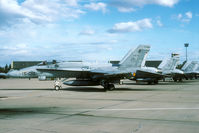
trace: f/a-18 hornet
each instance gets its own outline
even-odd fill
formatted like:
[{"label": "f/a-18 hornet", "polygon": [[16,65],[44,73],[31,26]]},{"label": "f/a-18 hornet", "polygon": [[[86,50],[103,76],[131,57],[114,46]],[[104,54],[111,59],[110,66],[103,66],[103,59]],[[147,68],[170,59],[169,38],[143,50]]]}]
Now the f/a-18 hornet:
[{"label": "f/a-18 hornet", "polygon": [[[48,78],[66,78],[64,79],[72,78],[77,78],[74,80],[64,80],[62,84],[73,86],[88,86],[101,85],[103,86],[105,90],[112,90],[115,88],[114,84],[116,83],[120,83],[120,80],[126,78],[130,78],[135,71],[140,68],[146,56],[150,49],[150,45],[140,45],[134,50],[132,49],[126,54],[117,67],[110,64],[102,65],[92,64],[85,62],[62,62],[54,64],[48,65],[43,65],[45,66],[40,65],[22,69],[17,71],[18,70],[14,70],[8,73],[9,78],[10,77],[24,77],[28,78],[33,77],[38,77],[43,79]],[[58,90],[60,89],[60,85],[55,85],[55,89]]]}]

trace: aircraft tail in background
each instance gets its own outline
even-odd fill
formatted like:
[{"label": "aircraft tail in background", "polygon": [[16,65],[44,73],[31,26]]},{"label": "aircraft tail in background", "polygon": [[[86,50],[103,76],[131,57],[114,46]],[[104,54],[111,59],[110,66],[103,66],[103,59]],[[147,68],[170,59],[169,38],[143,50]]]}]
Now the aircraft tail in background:
[{"label": "aircraft tail in background", "polygon": [[177,66],[179,62],[179,56],[174,56],[170,58],[162,61],[162,62],[159,66],[158,68],[162,70],[174,70]]},{"label": "aircraft tail in background", "polygon": [[182,68],[183,71],[188,72],[195,71],[196,70],[198,66],[198,62],[197,61],[193,61],[191,62],[186,62],[184,66]]}]

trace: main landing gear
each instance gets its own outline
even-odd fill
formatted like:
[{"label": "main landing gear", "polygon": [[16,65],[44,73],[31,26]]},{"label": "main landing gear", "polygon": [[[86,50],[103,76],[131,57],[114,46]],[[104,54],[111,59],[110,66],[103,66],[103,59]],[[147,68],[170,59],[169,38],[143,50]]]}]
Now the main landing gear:
[{"label": "main landing gear", "polygon": [[115,89],[115,88],[114,84],[108,84],[104,86],[104,89],[107,90],[111,91]]},{"label": "main landing gear", "polygon": [[182,82],[182,78],[174,78],[176,77],[173,78],[174,82],[178,82],[176,81]]},{"label": "main landing gear", "polygon": [[151,83],[158,84],[160,82],[156,79],[152,81],[149,81],[147,82],[149,86],[150,85],[153,84]]},{"label": "main landing gear", "polygon": [[115,89],[115,88],[114,84],[108,82],[102,81],[101,85],[104,87],[105,91],[111,91]]}]

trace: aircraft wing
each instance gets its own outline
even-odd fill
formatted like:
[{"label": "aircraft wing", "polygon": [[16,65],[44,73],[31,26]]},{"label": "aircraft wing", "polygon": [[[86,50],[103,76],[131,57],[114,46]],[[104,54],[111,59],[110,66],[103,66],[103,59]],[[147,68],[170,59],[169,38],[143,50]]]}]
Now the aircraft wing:
[{"label": "aircraft wing", "polygon": [[162,78],[165,76],[159,73],[152,72],[141,70],[137,70],[136,73],[136,78],[147,78],[145,77],[150,78]]},{"label": "aircraft wing", "polygon": [[130,72],[118,71],[102,71],[86,69],[76,68],[78,69],[72,68],[57,69],[53,69],[44,68],[40,69],[36,69],[41,72],[50,74],[54,77],[70,78],[74,77],[78,77],[80,78],[85,76],[87,77],[88,75],[92,78],[96,80],[101,79],[117,78],[121,78],[126,77],[131,75],[131,73]]},{"label": "aircraft wing", "polygon": [[131,72],[119,71],[91,71],[91,72],[93,75],[93,79],[106,79],[117,78],[121,79],[122,78],[127,77],[127,78],[132,76]]},{"label": "aircraft wing", "polygon": [[40,73],[41,71],[43,76],[43,74],[47,77],[51,77],[56,78],[54,77],[59,78],[68,78],[83,77],[84,75],[88,75],[89,73],[89,71],[88,70],[84,70],[77,68],[78,69],[74,68],[69,68],[65,69],[67,68],[62,69],[61,67],[61,69],[59,68],[60,69],[54,68],[43,68],[41,69],[37,69]]},{"label": "aircraft wing", "polygon": [[61,71],[66,72],[76,72],[89,71],[89,70],[77,68],[58,68],[60,69],[52,68],[38,68],[37,70],[41,72],[52,72],[50,73],[55,72],[57,72]]}]

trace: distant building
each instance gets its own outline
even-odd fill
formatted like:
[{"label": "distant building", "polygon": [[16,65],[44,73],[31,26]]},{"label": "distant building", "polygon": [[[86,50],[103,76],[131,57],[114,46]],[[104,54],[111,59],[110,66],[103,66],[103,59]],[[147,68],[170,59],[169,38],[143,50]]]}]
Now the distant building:
[{"label": "distant building", "polygon": [[[47,62],[49,61],[13,61],[11,64],[11,69],[19,70],[20,69],[33,66],[37,65],[41,63],[44,65],[56,64],[58,62],[56,60],[52,60],[52,61]],[[66,61],[69,62],[83,62],[79,60],[74,60],[72,61]]]},{"label": "distant building", "polygon": [[11,69],[17,69],[17,70],[28,67],[36,65],[44,61],[13,61],[11,64]]}]

